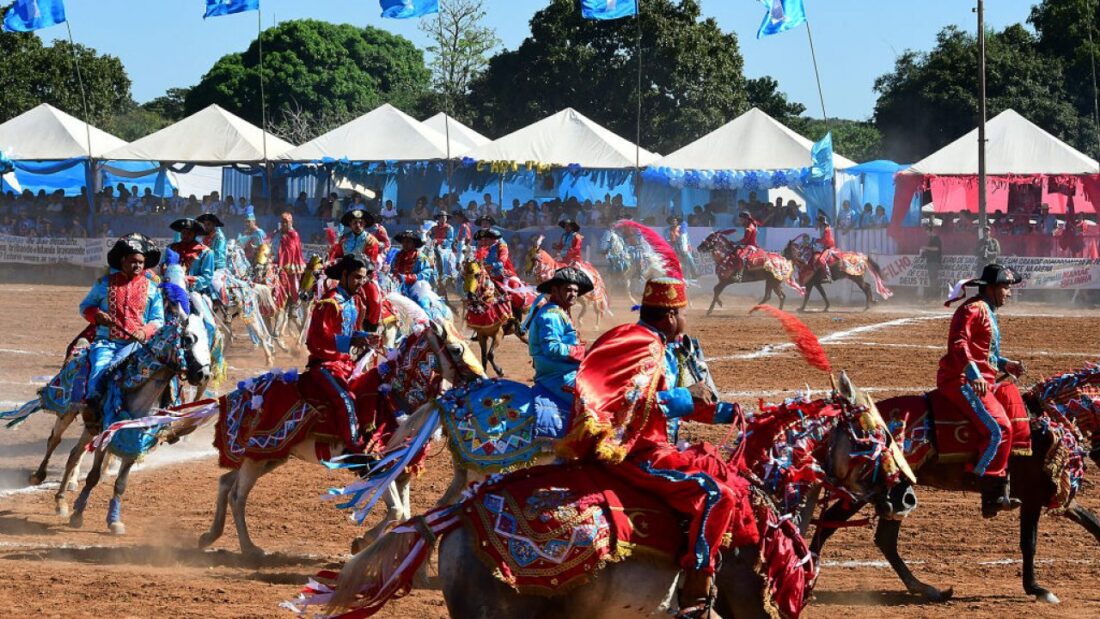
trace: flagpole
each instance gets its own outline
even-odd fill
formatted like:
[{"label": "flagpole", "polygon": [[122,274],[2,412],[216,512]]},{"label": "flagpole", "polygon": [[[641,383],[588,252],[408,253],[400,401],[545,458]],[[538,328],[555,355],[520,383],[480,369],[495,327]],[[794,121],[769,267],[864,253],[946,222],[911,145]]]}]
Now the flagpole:
[{"label": "flagpole", "polygon": [[88,167],[86,175],[86,198],[88,202],[90,217],[94,208],[93,194],[95,193],[97,184],[94,155],[92,147],[90,128],[90,114],[86,95],[79,66],[79,60],[69,21],[66,18],[65,23],[72,52],[75,72],[81,96],[88,153]]},{"label": "flagpole", "polygon": [[[451,153],[451,143],[449,123],[453,110],[451,99],[451,94],[447,89],[446,83],[444,86],[445,109],[444,113],[447,166],[447,187],[448,194],[453,192],[453,174],[454,168]],[[437,21],[440,33],[440,37],[442,40],[444,32],[443,13],[441,5],[437,14]],[[445,203],[445,209],[451,198],[449,194]],[[454,55],[449,61],[454,64]],[[443,46],[441,42],[440,51],[443,52]],[[454,54],[454,50],[450,51]]]},{"label": "flagpole", "polygon": [[[812,62],[814,70],[821,108],[827,134],[831,131],[823,94],[823,90],[815,51],[809,19],[807,18],[805,22]],[[833,170],[831,177],[831,197],[832,215],[835,220],[838,216],[837,209],[836,186],[836,179],[835,166],[831,166]]]},{"label": "flagpole", "polygon": [[636,53],[638,61],[637,86],[636,140],[635,176],[636,212],[640,214],[641,203],[640,149],[642,116],[642,73],[643,69],[642,48],[642,31],[640,19],[642,0],[637,0],[635,14],[637,48]]},{"label": "flagpole", "polygon": [[[986,142],[985,128],[986,120],[985,39],[984,26],[984,0],[977,0],[977,21],[978,31],[977,35],[979,63],[978,80],[979,95],[978,102],[979,123],[978,128],[978,184],[979,238],[984,238],[984,229],[988,222],[986,187],[986,154],[985,150]],[[1094,52],[1090,48],[1090,54]]]},{"label": "flagpole", "polygon": [[268,213],[273,213],[273,190],[271,174],[271,168],[268,156],[267,141],[268,126],[266,112],[266,99],[264,83],[263,51],[262,44],[262,9],[257,4],[257,16],[258,34],[257,38],[259,62],[259,73],[261,104],[262,132],[263,163],[266,182]]}]

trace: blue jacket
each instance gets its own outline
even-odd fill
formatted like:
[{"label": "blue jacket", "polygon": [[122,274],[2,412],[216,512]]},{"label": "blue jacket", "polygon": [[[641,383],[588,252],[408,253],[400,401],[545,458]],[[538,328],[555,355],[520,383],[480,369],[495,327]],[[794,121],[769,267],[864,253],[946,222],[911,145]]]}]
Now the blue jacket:
[{"label": "blue jacket", "polygon": [[542,385],[555,394],[564,394],[563,387],[571,387],[575,385],[576,373],[584,354],[584,348],[580,341],[577,331],[567,313],[559,306],[550,301],[531,310],[532,314],[526,322],[529,328],[528,339],[529,353],[532,358],[535,371],[535,382]]},{"label": "blue jacket", "polygon": [[214,232],[208,235],[204,239],[204,244],[209,247],[213,255],[214,270],[224,270],[227,266],[227,241],[224,234],[220,228],[215,228]]},{"label": "blue jacket", "polygon": [[[79,306],[80,315],[87,316],[87,311],[93,308],[106,312],[118,321],[119,317],[115,315],[118,310],[113,311],[109,305],[108,292],[110,276],[120,272],[112,268],[109,275],[103,276],[98,279]],[[162,294],[151,272],[146,271],[145,275],[150,281],[146,297],[142,320],[144,326],[150,327],[154,330],[160,328],[164,321],[164,312]],[[110,328],[99,324],[96,328],[96,339],[109,340]]]}]

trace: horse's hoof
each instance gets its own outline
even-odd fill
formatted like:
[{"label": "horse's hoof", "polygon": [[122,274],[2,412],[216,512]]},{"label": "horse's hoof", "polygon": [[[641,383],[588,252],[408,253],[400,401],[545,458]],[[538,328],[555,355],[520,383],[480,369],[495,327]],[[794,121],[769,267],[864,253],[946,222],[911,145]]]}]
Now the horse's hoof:
[{"label": "horse's hoof", "polygon": [[1035,595],[1036,601],[1040,602],[1044,602],[1050,604],[1060,604],[1060,599],[1056,595],[1049,591],[1044,591]]},{"label": "horse's hoof", "polygon": [[29,485],[34,486],[41,484],[44,480],[45,476],[36,472],[29,476]]},{"label": "horse's hoof", "polygon": [[250,546],[248,547],[242,548],[242,555],[249,560],[259,560],[266,557],[266,552],[262,549],[256,546]]},{"label": "horse's hoof", "polygon": [[367,547],[369,546],[364,537],[360,537],[353,540],[351,547],[351,552],[354,556],[359,553]]},{"label": "horse's hoof", "polygon": [[947,602],[953,597],[953,588],[941,590],[931,586],[926,586],[921,590],[912,592],[919,593],[927,601],[936,603]]},{"label": "horse's hoof", "polygon": [[69,521],[69,527],[71,528],[78,529],[82,528],[84,520],[82,512],[75,512],[70,516]]},{"label": "horse's hoof", "polygon": [[65,490],[68,492],[77,492],[79,488],[78,483],[74,478],[67,483]]},{"label": "horse's hoof", "polygon": [[126,527],[121,521],[117,521],[109,524],[109,529],[112,535],[122,536],[126,534]]},{"label": "horse's hoof", "polygon": [[209,532],[201,534],[198,540],[197,545],[199,549],[205,549],[209,547],[217,540],[218,536],[214,535]]},{"label": "horse's hoof", "polygon": [[70,516],[70,509],[67,503],[63,501],[59,501],[56,506],[56,515],[63,518],[66,518]]}]

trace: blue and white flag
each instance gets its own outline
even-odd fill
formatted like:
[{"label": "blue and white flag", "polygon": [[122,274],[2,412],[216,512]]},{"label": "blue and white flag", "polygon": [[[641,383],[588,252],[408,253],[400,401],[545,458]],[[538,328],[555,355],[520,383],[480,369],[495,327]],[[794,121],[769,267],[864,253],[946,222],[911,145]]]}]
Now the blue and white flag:
[{"label": "blue and white flag", "polygon": [[637,4],[637,0],[582,0],[582,17],[586,19],[607,20],[612,20],[636,15],[638,9]]},{"label": "blue and white flag", "polygon": [[768,9],[757,35],[757,39],[787,31],[806,22],[806,15],[803,0],[760,0]]},{"label": "blue and white flag", "polygon": [[66,22],[65,8],[62,0],[17,0],[4,16],[3,23],[3,32],[29,32],[45,28]]},{"label": "blue and white flag", "polygon": [[206,0],[206,11],[203,18],[229,15],[249,11],[256,11],[260,8],[259,4],[260,0]]},{"label": "blue and white flag", "polygon": [[439,12],[439,0],[380,0],[380,4],[383,18],[406,19],[424,16],[424,15],[435,14]]},{"label": "blue and white flag", "polygon": [[822,181],[832,178],[834,173],[833,158],[833,150],[831,132],[827,132],[825,136],[818,142],[813,145],[811,152],[811,179],[818,181]]}]

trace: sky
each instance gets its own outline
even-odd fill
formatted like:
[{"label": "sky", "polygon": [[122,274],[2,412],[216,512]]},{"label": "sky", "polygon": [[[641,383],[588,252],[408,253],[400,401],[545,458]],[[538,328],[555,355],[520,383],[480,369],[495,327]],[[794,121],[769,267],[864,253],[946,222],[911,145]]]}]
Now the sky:
[{"label": "sky", "polygon": [[[194,86],[222,55],[245,50],[258,33],[256,12],[203,20],[205,0],[65,0],[67,14],[75,41],[120,58],[132,79],[132,95],[140,104],[163,94],[168,88]],[[951,23],[971,32],[976,31],[975,2],[966,0],[805,0],[822,82],[826,110],[831,118],[870,119],[876,98],[873,88],[875,78],[893,69],[895,57],[907,49],[926,51],[934,46],[936,33]],[[772,75],[790,98],[807,106],[807,115],[822,116],[805,27],[761,40],[754,38],[766,8],[757,0],[700,0],[704,16],[715,18],[724,31],[737,33],[748,78]],[[331,22],[380,27],[409,38],[422,49],[428,42],[413,20],[382,20],[377,0],[261,0],[264,28],[288,19],[313,18]],[[495,29],[505,49],[516,49],[529,33],[529,20],[548,0],[486,0],[487,24]],[[998,0],[986,3],[986,23],[998,30],[1012,23],[1025,23],[1033,0]],[[47,41],[67,36],[64,24],[38,32]]]}]

